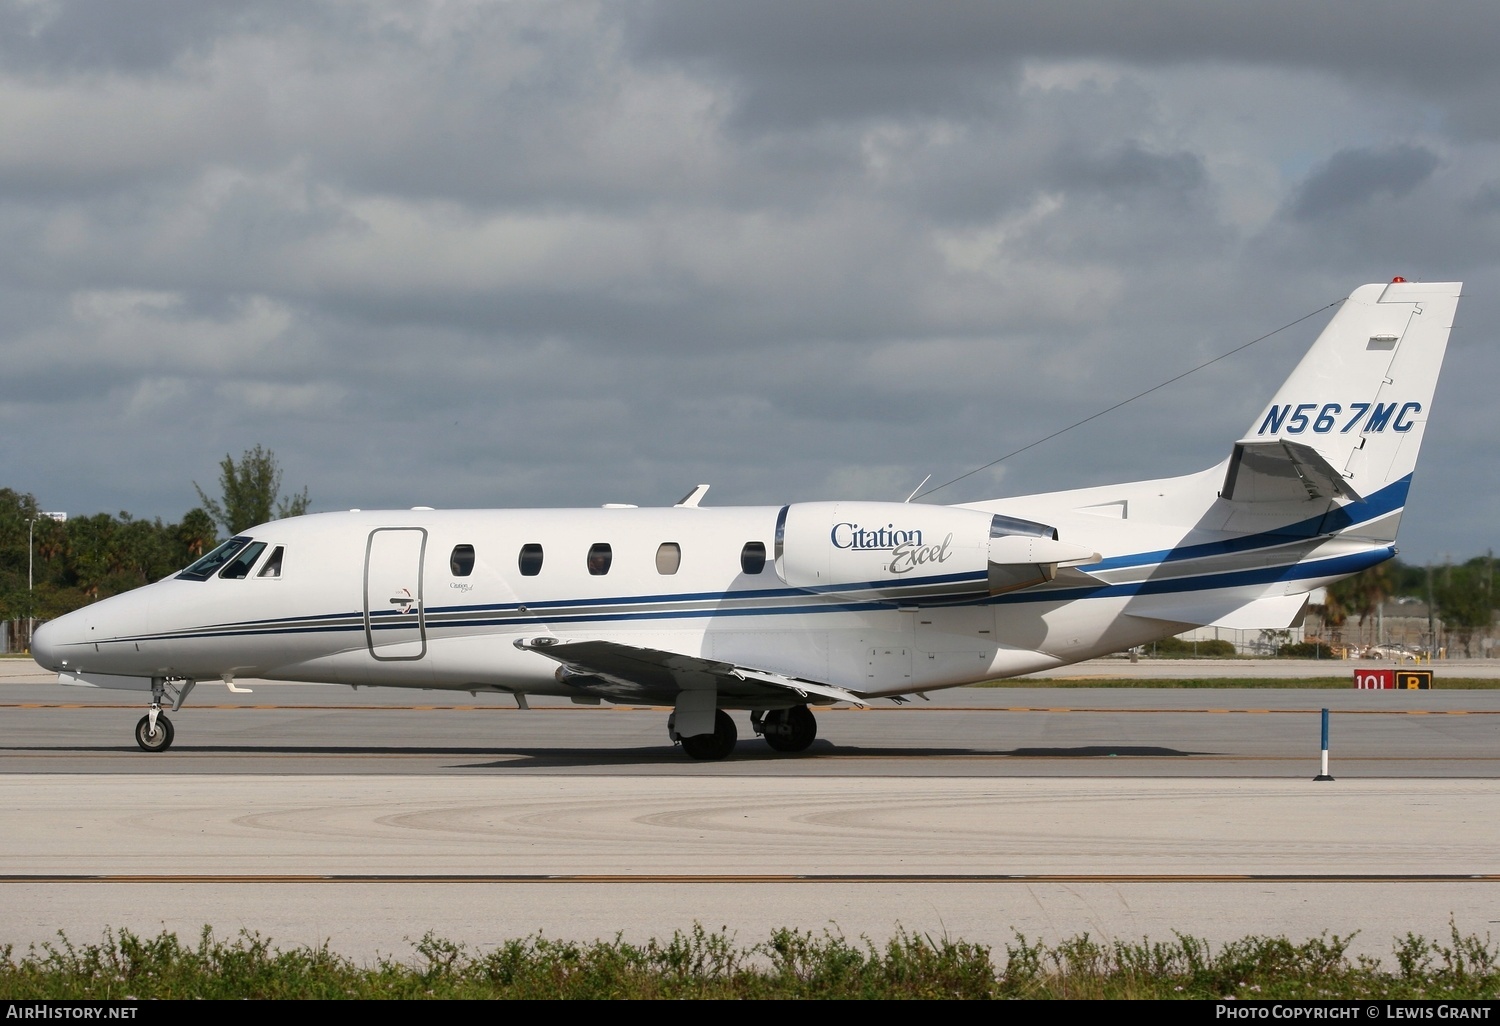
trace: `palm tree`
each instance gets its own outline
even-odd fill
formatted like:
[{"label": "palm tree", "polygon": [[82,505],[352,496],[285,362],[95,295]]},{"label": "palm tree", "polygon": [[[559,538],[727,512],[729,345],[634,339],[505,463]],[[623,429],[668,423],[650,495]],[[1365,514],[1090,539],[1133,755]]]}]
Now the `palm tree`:
[{"label": "palm tree", "polygon": [[1393,580],[1388,563],[1380,563],[1326,588],[1328,606],[1339,610],[1339,616],[1336,621],[1332,614],[1328,614],[1328,622],[1342,624],[1351,615],[1357,617],[1360,631],[1357,643],[1363,645],[1364,624],[1371,616],[1376,615],[1393,590]]}]

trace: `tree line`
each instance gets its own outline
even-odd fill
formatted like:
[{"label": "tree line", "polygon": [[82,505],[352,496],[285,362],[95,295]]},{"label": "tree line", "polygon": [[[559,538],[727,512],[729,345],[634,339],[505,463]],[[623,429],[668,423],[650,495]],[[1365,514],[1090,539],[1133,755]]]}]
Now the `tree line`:
[{"label": "tree line", "polygon": [[1412,597],[1426,603],[1452,639],[1471,656],[1474,637],[1483,635],[1493,624],[1495,605],[1493,587],[1493,554],[1487,553],[1458,564],[1419,566],[1393,560],[1377,565],[1327,588],[1325,604],[1319,611],[1330,628],[1338,629],[1351,620],[1361,624],[1375,616],[1383,603],[1392,598]]},{"label": "tree line", "polygon": [[258,446],[244,452],[238,462],[228,454],[219,466],[219,497],[211,497],[195,483],[201,505],[186,512],[178,523],[135,519],[129,512],[71,515],[63,522],[47,516],[35,496],[0,487],[0,620],[33,618],[50,619],[90,603],[160,579],[181,570],[219,543],[221,528],[231,536],[254,525],[309,511],[308,490],[288,496],[281,495],[282,473],[273,452]]},{"label": "tree line", "polygon": [[[134,519],[127,511],[70,517],[63,523],[45,516],[35,496],[0,487],[0,620],[55,617],[94,601],[138,587],[177,572],[216,546],[222,529],[231,536],[260,523],[308,512],[308,490],[282,495],[282,473],[274,453],[258,445],[236,460],[227,454],[219,466],[218,497],[212,497],[194,482],[200,503],[175,523]],[[1430,567],[1409,565],[1392,559],[1327,588],[1326,604],[1319,611],[1331,628],[1368,619],[1390,597],[1411,596],[1428,602],[1448,630],[1468,649],[1472,638],[1490,627],[1494,615],[1493,558],[1489,553],[1452,566]]]}]

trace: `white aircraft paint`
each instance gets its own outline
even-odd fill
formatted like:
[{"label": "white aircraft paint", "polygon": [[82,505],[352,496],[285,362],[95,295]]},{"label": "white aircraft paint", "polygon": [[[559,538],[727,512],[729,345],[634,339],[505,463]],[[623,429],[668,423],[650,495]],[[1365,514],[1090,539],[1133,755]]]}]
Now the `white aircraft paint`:
[{"label": "white aircraft paint", "polygon": [[1286,628],[1301,612],[1311,591],[1391,557],[1461,286],[1397,281],[1357,288],[1224,462],[1196,475],[951,506],[880,502],[820,502],[745,508],[703,507],[704,485],[675,507],[472,511],[356,511],[305,516],[254,527],[173,578],[92,605],[43,626],[34,637],[34,656],[66,683],[151,691],[150,710],[137,726],[137,740],[148,752],[169,748],[174,733],[160,706],[169,697],[175,711],[198,681],[244,677],[406,687],[571,696],[576,702],[647,702],[674,706],[668,734],[696,758],[721,758],[734,748],[736,728],[725,710],[751,710],[752,726],[780,751],[805,749],[817,731],[807,705],[872,701],[1051,668],[1168,636],[1193,625]]}]

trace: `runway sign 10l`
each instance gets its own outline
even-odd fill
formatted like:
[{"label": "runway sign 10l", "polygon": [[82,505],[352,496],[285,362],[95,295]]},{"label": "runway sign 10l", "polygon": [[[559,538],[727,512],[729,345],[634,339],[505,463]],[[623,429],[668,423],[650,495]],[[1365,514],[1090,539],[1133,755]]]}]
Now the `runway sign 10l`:
[{"label": "runway sign 10l", "polygon": [[1354,685],[1356,689],[1367,690],[1424,690],[1433,688],[1433,670],[1405,670],[1389,668],[1355,669],[1354,674]]}]

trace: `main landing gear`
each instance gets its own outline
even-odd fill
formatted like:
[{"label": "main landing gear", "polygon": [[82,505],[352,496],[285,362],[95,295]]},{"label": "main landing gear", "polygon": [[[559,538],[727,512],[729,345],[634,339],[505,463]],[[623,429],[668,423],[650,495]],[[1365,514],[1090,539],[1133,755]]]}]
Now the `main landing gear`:
[{"label": "main landing gear", "polygon": [[815,717],[806,705],[799,705],[792,708],[772,710],[763,714],[759,711],[752,712],[752,724],[757,733],[762,735],[770,747],[779,752],[798,752],[806,750],[816,738],[817,730]]},{"label": "main landing gear", "polygon": [[682,745],[687,754],[694,759],[714,761],[723,759],[731,753],[737,742],[737,730],[731,717],[722,710],[718,710],[715,716],[715,728],[713,733],[682,738]]},{"label": "main landing gear", "polygon": [[737,729],[731,717],[724,710],[717,710],[714,719],[714,733],[679,737],[675,732],[675,714],[669,718],[668,727],[669,735],[680,742],[684,750],[691,758],[707,761],[715,761],[723,759],[731,753],[737,742]]},{"label": "main landing gear", "polygon": [[[751,722],[756,733],[764,737],[768,745],[777,752],[790,753],[805,751],[817,737],[816,718],[805,704],[789,708],[766,711],[756,710],[751,713]],[[737,742],[737,731],[733,719],[723,709],[715,712],[713,733],[682,737],[675,733],[675,712],[668,722],[669,736],[680,743],[686,754],[695,760],[718,761],[730,755]]]}]

